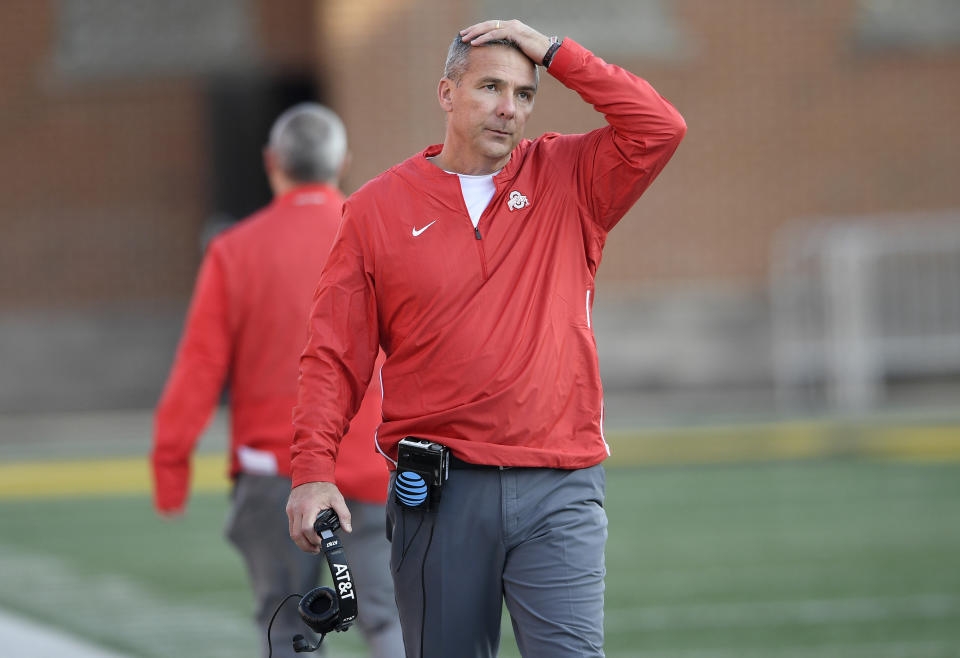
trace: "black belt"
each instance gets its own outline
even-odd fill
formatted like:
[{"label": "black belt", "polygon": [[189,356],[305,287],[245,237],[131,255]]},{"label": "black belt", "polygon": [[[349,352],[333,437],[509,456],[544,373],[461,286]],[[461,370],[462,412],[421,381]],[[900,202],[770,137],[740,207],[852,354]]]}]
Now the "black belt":
[{"label": "black belt", "polygon": [[503,467],[492,465],[470,463],[460,459],[451,454],[449,464],[449,469],[472,470],[481,470],[500,469],[511,468],[509,467]]}]

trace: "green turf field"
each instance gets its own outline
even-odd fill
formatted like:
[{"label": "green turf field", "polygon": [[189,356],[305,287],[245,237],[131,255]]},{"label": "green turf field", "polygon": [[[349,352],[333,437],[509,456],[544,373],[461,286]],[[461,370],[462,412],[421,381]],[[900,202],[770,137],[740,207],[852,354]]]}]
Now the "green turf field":
[{"label": "green turf field", "polygon": [[[872,658],[960,657],[960,462],[925,463],[839,459],[735,465],[612,467],[608,470],[607,655],[612,657],[667,658],[801,657]],[[172,523],[155,517],[146,494],[0,500],[0,606],[59,626],[131,656],[152,657],[255,658],[250,601],[240,560],[220,535],[228,505],[223,492],[194,495],[187,518]],[[343,656],[363,655],[356,631],[333,637]],[[502,656],[518,655],[506,623]]]}]

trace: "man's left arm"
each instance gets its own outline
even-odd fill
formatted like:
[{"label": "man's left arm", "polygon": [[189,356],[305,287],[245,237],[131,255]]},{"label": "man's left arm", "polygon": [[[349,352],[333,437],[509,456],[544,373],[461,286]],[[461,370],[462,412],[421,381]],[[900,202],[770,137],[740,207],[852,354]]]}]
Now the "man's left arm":
[{"label": "man's left arm", "polygon": [[223,257],[219,241],[215,239],[206,252],[198,275],[182,335],[174,362],[155,412],[154,423],[154,437],[151,458],[154,486],[154,505],[160,515],[176,515],[183,511],[189,491],[191,471],[191,455],[198,439],[214,411],[227,376],[231,358],[232,342],[228,319],[228,299]]},{"label": "man's left arm", "polygon": [[571,39],[566,39],[553,56],[548,71],[563,84],[573,90],[605,116],[608,126],[584,135],[579,148],[577,173],[581,196],[590,201],[594,221],[605,231],[609,231],[642,195],[671,158],[686,132],[686,124],[681,114],[646,81],[619,67],[608,63]]},{"label": "man's left arm", "polygon": [[605,231],[609,231],[636,201],[668,162],[686,132],[686,124],[678,111],[644,80],[617,66],[609,64],[568,37],[556,48],[550,38],[517,20],[504,21],[485,21],[460,31],[463,40],[477,46],[496,39],[512,39],[535,64],[542,64],[549,53],[548,71],[565,86],[573,90],[605,116],[608,127],[580,136],[570,136],[565,142],[575,149],[578,194],[590,202],[593,220]]}]

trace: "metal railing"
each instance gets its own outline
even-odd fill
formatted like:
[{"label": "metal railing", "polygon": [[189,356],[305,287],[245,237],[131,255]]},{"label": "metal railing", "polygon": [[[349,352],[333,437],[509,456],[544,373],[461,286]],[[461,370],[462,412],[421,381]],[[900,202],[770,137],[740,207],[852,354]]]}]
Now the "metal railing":
[{"label": "metal railing", "polygon": [[770,290],[773,316],[774,377],[780,402],[789,405],[819,397],[839,411],[867,410],[882,402],[886,383],[893,377],[917,377],[960,374],[960,210],[938,213],[873,216],[812,221],[790,225],[777,236],[772,253]]}]

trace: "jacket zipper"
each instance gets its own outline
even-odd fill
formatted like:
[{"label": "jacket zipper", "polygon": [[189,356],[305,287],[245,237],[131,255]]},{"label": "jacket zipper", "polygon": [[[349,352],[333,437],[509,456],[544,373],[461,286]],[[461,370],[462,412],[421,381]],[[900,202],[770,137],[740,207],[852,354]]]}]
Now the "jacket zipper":
[{"label": "jacket zipper", "polygon": [[[488,274],[482,236],[479,230],[479,223],[490,208],[486,208],[483,212],[478,220],[477,225],[473,227],[477,247],[478,255],[480,259],[481,271],[481,276],[483,281],[488,280]],[[462,207],[465,212],[467,221],[473,226],[473,223],[465,204]],[[494,198],[498,192],[495,189]]]},{"label": "jacket zipper", "polygon": [[488,278],[488,273],[487,271],[485,254],[482,237],[479,231],[479,221],[478,224],[474,229],[478,253],[480,260],[482,279],[485,282]]}]

